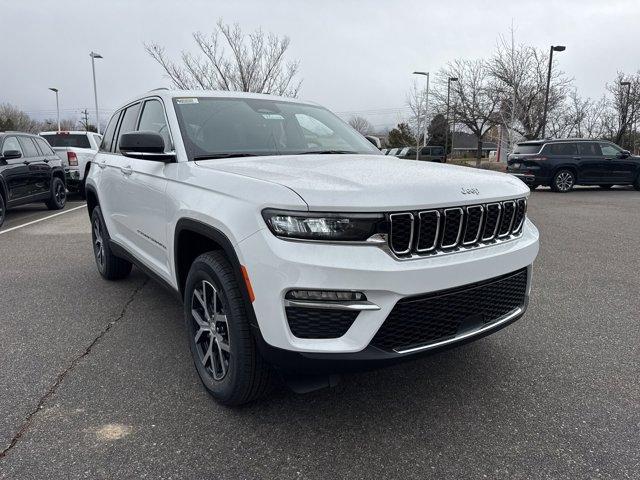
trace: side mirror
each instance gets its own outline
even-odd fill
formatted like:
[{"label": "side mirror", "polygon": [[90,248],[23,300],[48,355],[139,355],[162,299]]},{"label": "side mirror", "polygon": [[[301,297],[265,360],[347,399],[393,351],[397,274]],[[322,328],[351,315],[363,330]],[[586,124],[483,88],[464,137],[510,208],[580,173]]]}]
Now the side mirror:
[{"label": "side mirror", "polygon": [[162,162],[167,163],[175,161],[175,153],[171,152],[165,152],[164,138],[156,132],[146,131],[139,131],[122,134],[119,141],[119,148],[121,153],[127,157]]},{"label": "side mirror", "polygon": [[2,154],[2,158],[5,160],[21,158],[23,153],[18,150],[7,150]]},{"label": "side mirror", "polygon": [[622,150],[618,155],[618,158],[625,159],[623,158],[627,158],[631,155],[630,151],[626,150]]},{"label": "side mirror", "polygon": [[379,149],[383,148],[382,147],[381,142],[379,138],[374,136],[366,135],[365,138],[371,143]]}]

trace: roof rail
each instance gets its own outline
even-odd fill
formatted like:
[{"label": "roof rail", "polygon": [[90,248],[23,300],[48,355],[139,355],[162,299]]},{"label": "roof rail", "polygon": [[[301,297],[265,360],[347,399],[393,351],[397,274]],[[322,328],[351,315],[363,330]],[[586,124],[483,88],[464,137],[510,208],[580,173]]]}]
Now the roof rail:
[{"label": "roof rail", "polygon": [[150,90],[150,92],[164,90],[169,90],[169,88],[165,87],[161,87],[157,88]]}]

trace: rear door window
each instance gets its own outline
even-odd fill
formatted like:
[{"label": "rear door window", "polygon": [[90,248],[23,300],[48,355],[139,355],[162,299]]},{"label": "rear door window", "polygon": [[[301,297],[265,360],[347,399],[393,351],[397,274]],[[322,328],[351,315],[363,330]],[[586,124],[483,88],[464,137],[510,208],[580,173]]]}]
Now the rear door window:
[{"label": "rear door window", "polygon": [[563,156],[577,155],[577,145],[574,143],[555,143],[553,144],[548,144],[543,148],[543,153],[550,155]]},{"label": "rear door window", "polygon": [[582,142],[578,144],[579,154],[583,156],[601,156],[601,152],[600,147],[597,142]]},{"label": "rear door window", "polygon": [[24,156],[27,158],[29,158],[41,156],[36,146],[31,138],[27,137],[20,137],[19,140],[23,148]]}]

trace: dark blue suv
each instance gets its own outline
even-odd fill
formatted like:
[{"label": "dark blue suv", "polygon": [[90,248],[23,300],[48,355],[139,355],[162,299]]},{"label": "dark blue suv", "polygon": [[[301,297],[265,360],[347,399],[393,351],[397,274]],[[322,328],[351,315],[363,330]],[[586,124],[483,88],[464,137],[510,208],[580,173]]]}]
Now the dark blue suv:
[{"label": "dark blue suv", "polygon": [[640,190],[640,157],[634,156],[611,142],[585,139],[563,139],[561,140],[534,140],[519,143],[509,157],[507,171],[527,183],[533,190],[539,186],[550,186],[555,192],[568,192],[576,185],[597,185],[604,189],[610,188],[614,185],[633,185],[636,190]]}]

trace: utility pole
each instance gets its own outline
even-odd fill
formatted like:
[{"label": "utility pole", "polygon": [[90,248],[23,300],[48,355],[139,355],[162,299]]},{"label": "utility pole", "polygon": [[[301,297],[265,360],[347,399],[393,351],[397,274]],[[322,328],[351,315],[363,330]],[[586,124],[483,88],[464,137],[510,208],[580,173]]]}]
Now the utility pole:
[{"label": "utility pole", "polygon": [[88,115],[88,110],[85,108],[81,113],[83,117],[84,121],[83,120],[83,125],[85,129],[85,131],[90,131],[88,130],[89,122],[89,118],[88,120],[89,113]]},{"label": "utility pole", "polygon": [[550,85],[552,69],[553,55],[553,51],[562,52],[567,48],[564,46],[553,46],[553,44],[550,48],[550,53],[548,69],[547,82],[545,94],[544,108],[543,112],[542,133],[541,137],[544,139],[545,138],[546,130],[547,115]]},{"label": "utility pole", "polygon": [[59,133],[61,129],[60,126],[60,118],[59,99],[59,95],[58,97],[59,92],[58,88],[55,88],[51,87],[48,89],[52,91],[55,93],[56,101],[57,122],[57,130]]},{"label": "utility pole", "polygon": [[98,105],[97,90],[96,84],[95,67],[95,60],[96,58],[100,59],[104,58],[101,55],[92,51],[90,54],[92,65],[93,80],[94,94],[95,105],[96,115],[96,125],[97,133],[100,134],[100,125]]}]

